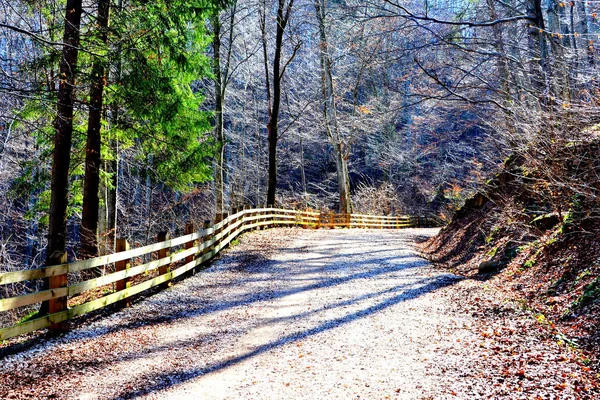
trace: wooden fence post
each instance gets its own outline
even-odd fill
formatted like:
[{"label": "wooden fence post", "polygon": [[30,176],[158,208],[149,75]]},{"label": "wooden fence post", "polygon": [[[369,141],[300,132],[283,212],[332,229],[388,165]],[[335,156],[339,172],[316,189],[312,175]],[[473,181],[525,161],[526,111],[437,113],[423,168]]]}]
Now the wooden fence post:
[{"label": "wooden fence post", "polygon": [[[255,223],[259,223],[262,222],[262,218],[261,217],[263,213],[263,211],[258,211],[253,214],[256,218]],[[261,230],[262,228],[261,226],[257,226],[256,225],[255,230]],[[260,204],[259,209],[263,209],[263,205],[261,205]]]},{"label": "wooden fence post", "polygon": [[[159,232],[157,236],[157,242],[162,242],[170,239],[170,234],[166,231]],[[169,248],[165,248],[157,251],[158,255],[158,259],[162,259],[169,256]],[[167,274],[170,270],[170,264],[159,267],[159,275]],[[169,286],[169,282],[165,282],[165,283],[160,285],[161,289],[163,289]]]},{"label": "wooden fence post", "polygon": [[[215,226],[227,218],[227,214],[225,213],[217,213],[215,217],[214,224]],[[214,230],[212,237],[214,237],[220,233],[223,230],[224,226],[222,227]]]},{"label": "wooden fence post", "polygon": [[[211,240],[214,235],[214,233],[212,234],[205,235],[201,243],[205,243]],[[201,253],[201,257],[207,254],[211,251],[211,247],[208,247],[203,249]],[[208,229],[211,227],[211,223],[208,219],[207,221],[205,221],[203,225],[203,229]],[[204,261],[206,262],[201,263],[201,267],[203,268],[207,266],[208,265],[208,261]]]},{"label": "wooden fence post", "polygon": [[[116,240],[116,252],[123,252],[129,250],[129,244],[126,239],[121,238]],[[115,283],[115,291],[118,292],[124,290],[130,286],[129,278],[125,278],[120,280]],[[126,259],[121,261],[117,261],[115,264],[115,268],[117,272],[126,270],[130,268],[130,259]],[[131,303],[131,298],[126,298],[117,302],[117,308],[122,308],[129,307]]]},{"label": "wooden fence post", "polygon": [[[230,214],[228,213],[223,213],[223,220],[227,220],[225,219],[229,218]],[[229,224],[227,224],[223,225],[223,226],[220,231],[225,230]]]},{"label": "wooden fence post", "polygon": [[[254,212],[248,212],[246,215],[247,220],[246,224],[250,224],[249,225],[256,223],[255,222],[254,220],[251,220],[255,214]],[[251,231],[250,232],[254,230],[254,228],[248,228],[247,231]],[[248,210],[251,210],[252,207],[251,208],[249,205]]]},{"label": "wooden fence post", "polygon": [[335,229],[335,216],[333,212],[330,212],[329,215],[329,225],[330,229]]},{"label": "wooden fence post", "polygon": [[[51,314],[63,311],[68,308],[68,296],[48,300],[48,313]],[[49,289],[56,289],[66,287],[68,286],[68,274],[61,274],[63,275],[52,276],[48,278]],[[49,329],[55,331],[63,331],[67,329],[67,325],[63,321],[63,323],[52,324]],[[67,263],[67,253],[65,252],[59,257],[53,259],[59,264],[63,264]]]},{"label": "wooden fence post", "polygon": [[[185,233],[186,235],[194,233],[195,229],[195,227],[193,223],[189,223],[185,225]],[[186,250],[192,248],[195,244],[195,240],[190,241],[185,243],[185,248]],[[185,262],[187,264],[194,261],[195,257],[195,255],[193,254],[186,257]],[[188,273],[188,276],[192,276],[195,272],[195,267],[191,269],[190,269]]]}]

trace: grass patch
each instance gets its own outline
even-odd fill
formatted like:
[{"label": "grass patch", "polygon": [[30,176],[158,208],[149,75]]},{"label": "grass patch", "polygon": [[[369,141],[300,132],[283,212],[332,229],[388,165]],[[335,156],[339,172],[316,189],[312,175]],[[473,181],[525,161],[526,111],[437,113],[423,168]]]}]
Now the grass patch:
[{"label": "grass patch", "polygon": [[40,315],[38,310],[34,310],[36,311],[32,311],[25,315],[24,317],[19,320],[19,324],[27,322],[34,319],[38,318]]}]

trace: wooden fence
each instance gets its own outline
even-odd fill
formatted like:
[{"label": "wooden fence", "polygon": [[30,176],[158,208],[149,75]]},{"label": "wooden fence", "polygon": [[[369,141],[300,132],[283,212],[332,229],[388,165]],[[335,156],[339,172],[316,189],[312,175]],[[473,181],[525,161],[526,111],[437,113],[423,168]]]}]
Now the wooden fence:
[{"label": "wooden fence", "polygon": [[[241,233],[262,227],[291,226],[301,226],[305,228],[352,228],[395,229],[419,226],[432,226],[435,221],[422,217],[373,216],[368,215],[323,213],[272,208],[243,209],[232,215],[218,215],[215,224],[205,223],[203,229],[197,230],[189,223],[186,227],[186,235],[170,239],[168,233],[159,234],[157,243],[131,249],[125,239],[117,239],[117,253],[71,263],[5,273],[0,273],[0,285],[4,285],[40,279],[64,277],[61,279],[49,279],[51,286],[54,282],[56,287],[16,297],[0,299],[0,313],[46,301],[50,303],[50,314],[0,329],[0,341],[23,334],[46,328],[59,328],[63,322],[116,303],[118,307],[128,306],[131,297],[158,286],[165,287],[170,281],[187,273],[194,273],[206,266],[208,262]],[[98,277],[69,285],[66,275],[85,271],[89,272],[101,269],[110,272]],[[102,287],[108,294],[93,295],[89,301],[67,307],[68,301],[74,297]],[[153,260],[143,263],[143,256]],[[62,286],[57,286],[55,282],[63,282]]]}]

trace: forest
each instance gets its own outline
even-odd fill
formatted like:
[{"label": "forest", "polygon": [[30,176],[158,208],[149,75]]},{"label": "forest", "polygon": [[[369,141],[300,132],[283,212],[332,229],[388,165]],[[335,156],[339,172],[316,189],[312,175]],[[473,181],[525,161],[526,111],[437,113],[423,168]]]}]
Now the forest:
[{"label": "forest", "polygon": [[533,241],[552,228],[597,242],[600,210],[600,182],[598,128],[600,22],[597,2],[580,0],[443,0],[409,1],[373,0],[173,0],[0,0],[0,271],[7,272],[84,259],[114,252],[117,237],[137,246],[152,243],[160,231],[182,234],[187,222],[201,223],[240,206],[278,205],[284,208],[384,215],[430,215],[445,223],[465,216],[469,209],[488,205],[480,242],[508,226],[517,240],[503,244],[506,253]]},{"label": "forest", "polygon": [[598,398],[600,391],[600,1],[588,0],[0,0],[0,398],[185,398],[318,398]]}]

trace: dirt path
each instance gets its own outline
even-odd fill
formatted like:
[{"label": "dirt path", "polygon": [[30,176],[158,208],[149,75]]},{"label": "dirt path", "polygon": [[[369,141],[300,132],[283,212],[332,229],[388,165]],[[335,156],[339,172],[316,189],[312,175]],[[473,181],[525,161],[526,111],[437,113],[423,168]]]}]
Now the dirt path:
[{"label": "dirt path", "polygon": [[592,398],[596,392],[586,375],[590,373],[576,351],[557,344],[531,317],[487,293],[483,282],[467,281],[434,269],[414,253],[414,238],[433,235],[436,230],[420,229],[393,231],[275,229],[248,234],[209,269],[110,317],[88,322],[68,334],[2,360],[0,368],[0,398],[118,399],[122,398],[259,399],[363,399],[526,398]]}]

